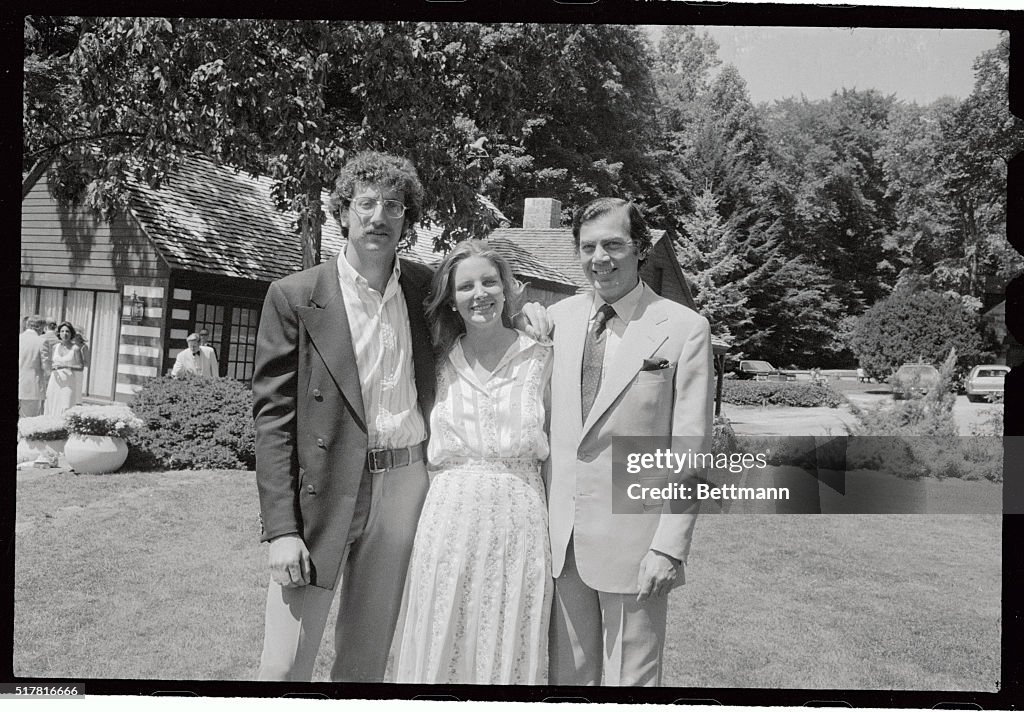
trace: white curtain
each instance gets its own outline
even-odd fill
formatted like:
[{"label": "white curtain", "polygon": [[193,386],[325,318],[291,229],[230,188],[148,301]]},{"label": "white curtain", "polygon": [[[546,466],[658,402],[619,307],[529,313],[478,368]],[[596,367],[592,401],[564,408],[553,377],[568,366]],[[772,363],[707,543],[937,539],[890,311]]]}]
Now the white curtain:
[{"label": "white curtain", "polygon": [[33,287],[20,287],[20,300],[19,313],[21,317],[28,317],[37,313],[36,307],[37,295],[37,288]]},{"label": "white curtain", "polygon": [[54,319],[58,323],[62,322],[64,295],[64,289],[59,289],[41,288],[38,308],[37,313],[45,319],[50,318]]},{"label": "white curtain", "polygon": [[95,309],[92,331],[88,339],[91,352],[91,378],[89,384],[89,394],[96,397],[113,399],[116,380],[117,351],[119,335],[121,300],[118,292],[96,292]]},{"label": "white curtain", "polygon": [[66,294],[65,308],[63,320],[70,321],[77,332],[81,334],[88,344],[90,351],[90,363],[86,363],[86,369],[83,374],[83,395],[92,394],[89,386],[92,344],[91,332],[92,331],[94,292],[81,290],[68,290]]}]

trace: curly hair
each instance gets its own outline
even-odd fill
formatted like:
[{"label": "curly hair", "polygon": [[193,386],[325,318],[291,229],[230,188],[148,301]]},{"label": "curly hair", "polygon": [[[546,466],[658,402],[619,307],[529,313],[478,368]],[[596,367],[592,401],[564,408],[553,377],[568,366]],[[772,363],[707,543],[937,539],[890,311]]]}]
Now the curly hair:
[{"label": "curly hair", "polygon": [[454,309],[454,275],[459,264],[470,257],[480,257],[486,259],[498,269],[504,297],[501,322],[507,327],[512,328],[512,319],[518,310],[518,303],[525,287],[514,275],[507,260],[484,240],[468,239],[459,243],[444,259],[435,271],[430,292],[424,303],[426,317],[430,326],[435,355],[440,362],[446,357],[460,335],[465,333],[465,325],[461,316]]},{"label": "curly hair", "polygon": [[421,220],[424,191],[413,162],[405,158],[375,151],[364,151],[353,156],[342,168],[328,201],[329,212],[339,221],[342,234],[347,238],[349,229],[340,220],[343,211],[347,210],[358,184],[369,185],[403,192],[406,209],[404,217],[403,238],[410,242],[415,240],[415,225]]},{"label": "curly hair", "polygon": [[583,225],[593,221],[614,210],[621,208],[626,209],[630,227],[630,236],[637,254],[642,265],[652,245],[652,237],[649,229],[639,209],[635,203],[618,198],[605,197],[595,199],[576,211],[573,216],[572,227],[574,250],[578,255],[580,244],[580,232]]}]

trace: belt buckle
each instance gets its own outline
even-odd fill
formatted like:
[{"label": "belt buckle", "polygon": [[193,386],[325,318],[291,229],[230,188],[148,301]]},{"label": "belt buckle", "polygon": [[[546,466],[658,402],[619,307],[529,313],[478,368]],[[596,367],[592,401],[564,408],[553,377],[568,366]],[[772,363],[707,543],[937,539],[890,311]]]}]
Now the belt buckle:
[{"label": "belt buckle", "polygon": [[[379,474],[385,472],[393,467],[392,454],[391,450],[381,449],[368,451],[368,466],[371,474]],[[382,455],[385,456],[382,459],[385,464],[381,464],[377,457]]]}]

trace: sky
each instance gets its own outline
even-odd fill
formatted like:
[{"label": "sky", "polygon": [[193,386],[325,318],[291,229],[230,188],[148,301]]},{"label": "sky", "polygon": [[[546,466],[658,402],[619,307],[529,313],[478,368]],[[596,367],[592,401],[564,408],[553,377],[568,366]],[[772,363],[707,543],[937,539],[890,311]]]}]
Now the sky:
[{"label": "sky", "polygon": [[[802,95],[811,101],[827,98],[833,91],[843,88],[862,90],[872,88],[906,101],[927,104],[944,95],[962,99],[971,94],[974,79],[972,65],[978,54],[999,44],[999,32],[995,30],[961,29],[903,29],[735,26],[700,26],[698,30],[707,30],[719,45],[718,57],[725,63],[733,64],[747,83],[751,98],[755,103]],[[658,36],[661,30],[655,27],[651,33]]]}]

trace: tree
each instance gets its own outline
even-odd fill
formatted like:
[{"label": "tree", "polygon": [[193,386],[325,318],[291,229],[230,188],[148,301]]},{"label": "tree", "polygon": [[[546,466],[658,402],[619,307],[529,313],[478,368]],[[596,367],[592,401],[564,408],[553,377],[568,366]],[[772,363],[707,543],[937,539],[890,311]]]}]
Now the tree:
[{"label": "tree", "polygon": [[695,199],[694,212],[681,220],[682,232],[677,241],[677,254],[682,268],[689,278],[697,311],[710,321],[713,334],[731,340],[735,329],[741,328],[750,322],[750,310],[745,306],[747,301],[744,264],[738,253],[739,247],[734,229],[728,222],[723,222],[717,210],[720,200],[707,184],[702,193]]},{"label": "tree", "polygon": [[881,151],[888,193],[896,199],[896,225],[888,239],[906,279],[921,277],[934,289],[959,295],[968,306],[981,307],[987,276],[1006,280],[1024,268],[1024,261],[1010,246],[1005,237],[1006,189],[1006,168],[1008,160],[1024,146],[1021,124],[1009,113],[1007,92],[1008,42],[1005,34],[997,47],[982,54],[975,62],[975,89],[965,101],[940,100],[927,107],[899,106],[893,111]]},{"label": "tree", "polygon": [[910,284],[896,289],[890,296],[880,301],[865,312],[857,321],[850,339],[851,347],[861,366],[872,376],[879,378],[888,377],[901,363],[921,361],[939,363],[951,349],[955,349],[960,367],[972,365],[990,356],[984,349],[978,316],[954,297]]},{"label": "tree", "polygon": [[774,148],[772,162],[778,182],[773,185],[771,203],[779,208],[787,250],[794,256],[800,254],[827,272],[831,280],[846,313],[856,314],[888,293],[897,276],[884,246],[885,237],[893,231],[893,198],[886,193],[881,163],[876,156],[894,99],[875,92],[842,90],[825,102],[785,100],[776,104],[769,121],[769,131]]},{"label": "tree", "polygon": [[674,197],[674,191],[659,188],[664,182],[653,154],[658,150],[657,98],[649,69],[650,53],[640,28],[610,25],[544,25],[520,24],[480,25],[476,34],[468,35],[460,56],[464,71],[457,80],[472,99],[464,110],[485,141],[481,150],[489,169],[484,189],[515,222],[521,216],[524,197],[540,195],[556,197],[569,209],[604,194],[637,200],[657,222],[671,213],[663,204]]},{"label": "tree", "polygon": [[82,200],[105,215],[124,207],[127,177],[154,185],[172,178],[183,152],[197,151],[248,172],[273,177],[278,207],[298,214],[306,264],[317,261],[322,210],[320,199],[348,152],[371,147],[409,156],[418,166],[427,193],[426,218],[442,225],[441,244],[488,233],[494,218],[477,197],[489,193],[500,206],[519,211],[525,195],[547,194],[573,206],[601,193],[648,200],[654,214],[668,215],[661,198],[676,195],[651,159],[659,136],[647,45],[639,29],[601,25],[482,25],[470,23],[355,23],[349,22],[136,18],[88,19],[69,62],[76,101],[59,115],[60,132],[26,133],[26,154],[56,158],[55,183],[63,199]]},{"label": "tree", "polygon": [[984,276],[995,275],[1007,279],[1024,268],[1024,261],[1006,242],[1006,179],[1008,161],[1024,148],[1024,125],[1009,112],[1008,83],[1009,61],[1009,35],[1004,32],[997,47],[981,54],[974,63],[975,83],[972,93],[942,125],[944,150],[940,166],[944,175],[947,201],[955,209],[957,234],[962,248],[957,256],[963,283],[959,291],[980,301],[984,288]]},{"label": "tree", "polygon": [[946,181],[942,166],[945,147],[942,127],[956,109],[957,102],[948,98],[922,108],[915,104],[894,106],[879,150],[888,195],[895,198],[895,223],[893,231],[885,237],[885,245],[892,253],[895,268],[929,278],[929,287],[942,291],[961,286],[938,278],[950,267],[950,258],[958,251],[955,209],[948,199]]},{"label": "tree", "polygon": [[484,174],[475,154],[478,137],[459,109],[467,88],[450,82],[446,69],[453,37],[470,27],[424,23],[350,23],[346,22],[138,18],[98,18],[85,21],[80,39],[68,58],[76,102],[59,116],[59,128],[46,134],[27,131],[26,155],[56,159],[54,184],[63,199],[83,202],[106,216],[125,207],[129,175],[154,187],[171,178],[184,153],[197,151],[248,172],[272,176],[278,207],[298,213],[306,266],[319,260],[322,190],[331,183],[347,151],[375,148],[406,154],[418,164],[427,190],[429,215],[446,226],[442,240],[482,233],[492,225],[476,197]]},{"label": "tree", "polygon": [[[81,26],[81,18],[74,17],[29,16],[24,19],[23,106],[24,146],[29,147],[57,144],[67,138],[62,132],[60,118],[67,115],[77,100],[76,88],[68,58],[76,46]],[[23,156],[22,174],[31,169],[36,159],[27,150]]]}]

